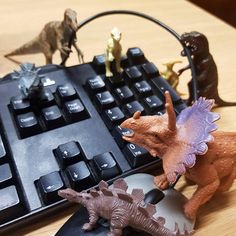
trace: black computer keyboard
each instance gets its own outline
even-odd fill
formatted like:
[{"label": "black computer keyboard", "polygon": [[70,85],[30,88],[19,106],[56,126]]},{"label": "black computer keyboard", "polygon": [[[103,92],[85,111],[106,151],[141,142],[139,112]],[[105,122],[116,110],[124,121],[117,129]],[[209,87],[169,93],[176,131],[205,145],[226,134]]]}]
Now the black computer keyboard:
[{"label": "black computer keyboard", "polygon": [[66,206],[66,202],[57,195],[58,190],[67,187],[71,187],[79,191],[93,187],[102,179],[112,181],[117,178],[138,172],[145,172],[160,168],[160,159],[152,158],[148,152],[134,144],[125,142],[122,138],[122,133],[130,131],[121,129],[118,125],[127,118],[133,115],[135,111],[140,110],[143,115],[155,114],[160,115],[165,113],[163,92],[169,89],[174,105],[177,114],[186,107],[184,103],[167,82],[160,75],[155,65],[147,60],[140,48],[130,48],[122,60],[123,73],[115,78],[105,78],[104,55],[95,56],[93,62],[66,68],[52,65],[42,67],[40,74],[45,74],[44,81],[44,88],[37,103],[22,99],[18,87],[18,82],[11,79],[11,74],[5,76],[0,84],[0,208],[0,233],[19,225],[29,222],[54,210]]}]

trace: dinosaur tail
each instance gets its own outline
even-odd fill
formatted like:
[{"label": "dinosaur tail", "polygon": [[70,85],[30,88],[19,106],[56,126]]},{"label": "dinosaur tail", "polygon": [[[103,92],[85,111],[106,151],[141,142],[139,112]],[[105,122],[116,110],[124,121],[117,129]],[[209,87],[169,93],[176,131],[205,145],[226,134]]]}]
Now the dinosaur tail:
[{"label": "dinosaur tail", "polygon": [[3,56],[8,57],[18,55],[32,54],[41,52],[41,50],[39,42],[39,38],[37,36],[36,38],[23,45],[15,50]]},{"label": "dinosaur tail", "polygon": [[222,100],[219,96],[219,95],[215,97],[214,96],[215,102],[215,103],[218,107],[223,106],[236,106],[236,102],[229,102]]}]

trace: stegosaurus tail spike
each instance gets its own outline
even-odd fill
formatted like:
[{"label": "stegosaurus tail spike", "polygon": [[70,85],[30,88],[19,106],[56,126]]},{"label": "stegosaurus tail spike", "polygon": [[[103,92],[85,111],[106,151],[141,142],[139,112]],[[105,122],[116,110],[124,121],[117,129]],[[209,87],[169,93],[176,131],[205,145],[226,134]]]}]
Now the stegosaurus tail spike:
[{"label": "stegosaurus tail spike", "polygon": [[133,197],[127,193],[117,193],[118,198],[124,201],[129,203],[133,203],[134,201]]},{"label": "stegosaurus tail spike", "polygon": [[101,188],[101,192],[102,192],[104,196],[110,196],[110,197],[114,196],[111,190],[103,188],[102,190]]},{"label": "stegosaurus tail spike", "polygon": [[144,200],[145,195],[144,194],[143,190],[141,189],[133,189],[131,194],[134,198],[135,197],[136,202],[138,203]]},{"label": "stegosaurus tail spike", "polygon": [[126,192],[128,188],[128,186],[124,179],[120,178],[120,179],[115,180],[113,184],[113,188],[115,188],[123,190]]},{"label": "stegosaurus tail spike", "polygon": [[102,181],[99,182],[98,186],[100,190],[103,189],[108,189],[108,185],[107,182],[106,182],[102,180]]}]

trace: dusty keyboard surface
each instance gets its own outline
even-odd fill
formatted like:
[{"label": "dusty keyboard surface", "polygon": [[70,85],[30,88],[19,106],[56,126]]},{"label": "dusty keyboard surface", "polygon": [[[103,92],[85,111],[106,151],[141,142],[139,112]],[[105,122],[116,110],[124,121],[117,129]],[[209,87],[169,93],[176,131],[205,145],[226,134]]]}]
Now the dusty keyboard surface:
[{"label": "dusty keyboard surface", "polygon": [[112,181],[117,178],[138,172],[147,172],[160,167],[160,159],[152,158],[147,151],[133,144],[125,142],[122,138],[122,134],[130,131],[121,129],[119,125],[123,120],[133,115],[135,111],[140,110],[143,115],[161,115],[165,113],[163,92],[169,89],[177,115],[186,105],[170,86],[160,75],[158,70],[154,64],[146,59],[144,53],[138,48],[132,48],[127,51],[127,55],[122,58],[123,73],[115,78],[105,78],[104,55],[95,56],[93,62],[71,67],[43,66],[40,73],[45,75],[45,85],[36,104],[21,98],[17,81],[11,80],[11,74],[5,76],[0,84],[0,197],[0,233],[4,231],[23,224],[52,211],[66,206],[66,202],[58,197],[57,191],[66,187],[70,187],[79,191],[94,187],[102,179]]}]

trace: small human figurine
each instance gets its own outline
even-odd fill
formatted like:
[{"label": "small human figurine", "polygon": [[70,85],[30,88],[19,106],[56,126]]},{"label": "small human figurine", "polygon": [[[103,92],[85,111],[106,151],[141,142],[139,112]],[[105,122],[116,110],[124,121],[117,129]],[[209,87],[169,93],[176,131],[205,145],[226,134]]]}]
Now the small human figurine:
[{"label": "small human figurine", "polygon": [[[29,42],[25,44],[19,48],[5,55],[5,57],[10,57],[16,55],[21,55],[39,53],[44,53],[46,60],[46,64],[52,64],[52,57],[56,50],[59,50],[61,55],[61,59],[64,60],[64,58],[68,56],[71,51],[69,47],[69,42],[72,35],[76,32],[78,27],[77,18],[77,13],[71,9],[66,9],[64,13],[64,17],[63,21],[53,21],[46,24],[43,29],[38,36]],[[82,52],[76,43],[76,35],[72,43],[72,44],[77,52],[78,56],[79,62],[84,62],[84,56]]]},{"label": "small human figurine", "polygon": [[25,63],[20,65],[21,69],[22,70],[16,71],[12,74],[12,79],[14,79],[19,81],[19,88],[23,99],[33,99],[38,97],[43,87],[41,80],[44,76],[45,75],[39,75],[40,68],[35,68],[35,64],[27,63]]},{"label": "small human figurine", "polygon": [[121,71],[121,59],[122,47],[120,43],[121,37],[121,33],[118,28],[114,27],[111,31],[110,37],[108,41],[107,46],[105,53],[105,65],[106,77],[112,77],[114,73],[112,70],[112,63],[115,62],[115,69],[114,67],[116,73],[120,73]]},{"label": "small human figurine", "polygon": [[[71,189],[58,190],[58,195],[72,202],[80,203],[88,210],[89,216],[89,222],[83,225],[83,230],[90,231],[95,227],[96,223],[100,217],[104,218],[110,221],[110,232],[106,235],[111,236],[121,236],[124,228],[130,226],[136,229],[141,230],[154,236],[172,236],[181,235],[177,224],[174,232],[164,227],[165,219],[161,217],[155,218],[153,216],[156,212],[156,207],[152,204],[144,204],[144,193],[142,189],[133,189],[130,195],[127,191],[128,187],[124,179],[118,179],[113,184],[113,188],[108,188],[108,184],[102,180],[99,184],[99,190],[92,189],[90,192],[77,192]],[[187,231],[185,235],[189,235]]]},{"label": "small human figurine", "polygon": [[[195,31],[189,33],[185,33],[181,35],[181,41],[190,51],[195,69],[196,73],[196,77],[198,88],[198,97],[202,97],[211,98],[215,100],[215,106],[235,106],[236,102],[227,102],[221,99],[219,95],[217,87],[218,87],[218,76],[217,67],[213,58],[209,50],[209,45],[207,37],[203,34]],[[189,99],[188,104],[192,104],[193,100],[192,93],[193,95],[192,86],[192,81],[190,81],[188,85],[189,89]],[[177,71],[179,76],[186,70],[191,68],[189,65]],[[181,56],[186,56],[185,50],[181,52]]]},{"label": "small human figurine", "polygon": [[168,82],[180,96],[181,95],[183,94],[177,91],[177,87],[179,83],[179,77],[177,73],[173,70],[173,66],[178,63],[182,63],[182,61],[176,60],[177,61],[172,61],[162,64],[166,66],[166,70],[162,72],[159,73],[168,81]]},{"label": "small human figurine", "polygon": [[133,117],[126,120],[121,124],[121,128],[128,128],[132,132],[122,137],[127,141],[138,145],[148,150],[153,157],[161,157],[163,164],[164,174],[155,177],[154,181],[157,186],[162,189],[167,188],[176,181],[179,175],[185,175],[186,179],[197,185],[197,189],[189,200],[184,206],[184,211],[187,217],[193,219],[196,215],[199,208],[201,206],[211,199],[215,193],[226,191],[231,187],[236,176],[236,132],[231,132],[215,131],[218,127],[213,123],[221,117],[216,113],[210,111],[214,104],[214,100],[200,97],[192,106],[183,110],[176,119],[175,113],[169,92],[165,92],[166,102],[166,113],[161,116],[156,115],[150,116],[140,116],[141,112],[136,112]]}]

